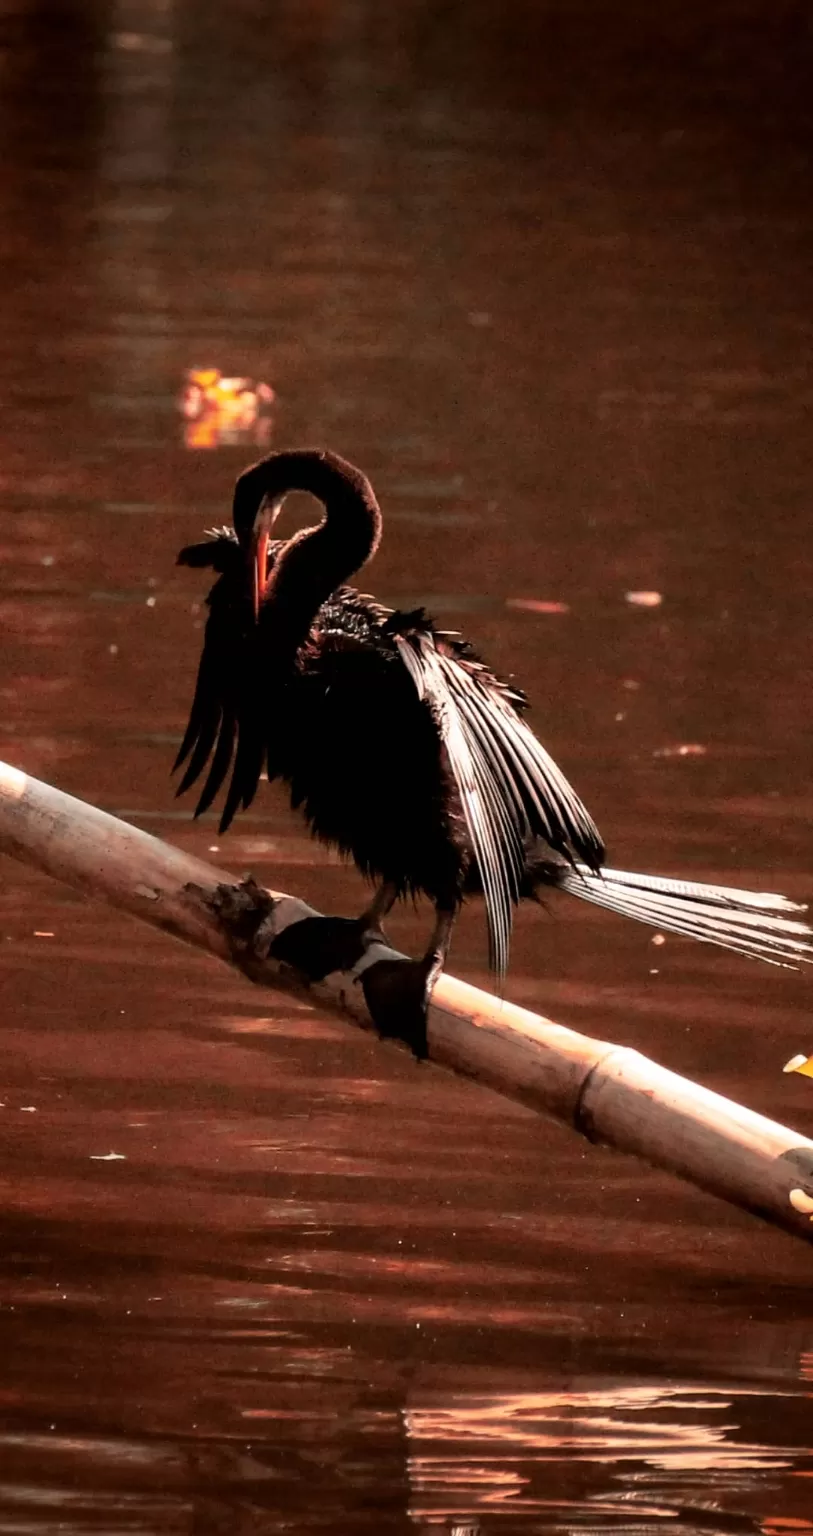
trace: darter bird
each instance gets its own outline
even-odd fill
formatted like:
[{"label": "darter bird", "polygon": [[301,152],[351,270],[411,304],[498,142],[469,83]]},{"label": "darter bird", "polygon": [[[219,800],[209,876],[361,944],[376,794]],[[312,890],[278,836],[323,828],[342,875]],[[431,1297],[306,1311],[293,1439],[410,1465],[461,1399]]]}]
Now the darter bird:
[{"label": "darter bird", "polygon": [[[806,909],[784,897],[607,869],[603,839],[583,803],[526,722],[526,696],[512,684],[499,678],[459,635],[438,629],[424,610],[393,611],[346,583],[375,555],[383,522],[371,484],[362,472],[332,452],[310,450],[273,453],[239,475],[234,492],[233,528],[214,529],[205,541],[182,549],[178,563],[217,571],[189,722],[175,766],[187,765],[177,793],[181,794],[208,769],[195,813],[205,812],[228,779],[220,831],[252,801],[261,778],[282,778],[316,838],[348,855],[377,888],[358,929],[378,930],[397,899],[424,894],[435,904],[435,923],[419,972],[413,1047],[420,1052],[426,999],[445,962],[455,918],[465,897],[479,892],[485,898],[491,971],[501,979],[507,968],[513,909],[521,898],[541,899],[552,887],[656,927],[784,966],[813,960],[813,931],[797,916]],[[323,520],[284,541],[270,538],[284,501],[290,491],[306,491],[323,504]]]}]

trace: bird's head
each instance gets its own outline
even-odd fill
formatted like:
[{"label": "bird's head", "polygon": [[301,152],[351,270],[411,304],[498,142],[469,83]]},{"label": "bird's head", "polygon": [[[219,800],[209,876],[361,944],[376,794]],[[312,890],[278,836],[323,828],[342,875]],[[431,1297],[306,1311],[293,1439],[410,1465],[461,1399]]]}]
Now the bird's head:
[{"label": "bird's head", "polygon": [[255,620],[259,617],[260,608],[269,578],[269,545],[273,528],[282,506],[287,486],[275,483],[277,466],[284,456],[274,453],[242,473],[235,484],[233,507],[233,521],[235,533],[246,563]]},{"label": "bird's head", "polygon": [[[233,505],[234,532],[247,567],[249,587],[256,621],[269,590],[270,568],[276,550],[275,591],[280,595],[283,572],[287,578],[288,599],[297,589],[301,606],[311,604],[311,618],[322,600],[374,554],[381,531],[381,515],[370,483],[361,472],[335,454],[318,448],[273,453],[244,471],[236,481]],[[288,493],[301,490],[322,503],[323,519],[315,527],[301,528],[284,543],[284,558],[280,546],[270,544],[273,528]],[[314,593],[321,594],[313,608]]]},{"label": "bird's head", "polygon": [[278,497],[274,502],[264,497],[256,513],[245,548],[248,556],[254,618],[256,622],[259,616],[260,606],[267,587],[269,572],[269,545],[274,524],[281,508],[282,498]]},{"label": "bird's head", "polygon": [[177,565],[214,569],[221,577],[206,600],[210,608],[214,603],[227,604],[233,612],[245,614],[250,603],[256,620],[262,593],[270,577],[276,559],[283,546],[282,541],[269,541],[266,530],[263,543],[252,550],[247,568],[246,552],[241,546],[232,528],[222,527],[207,530],[205,540],[182,548],[177,557]]}]

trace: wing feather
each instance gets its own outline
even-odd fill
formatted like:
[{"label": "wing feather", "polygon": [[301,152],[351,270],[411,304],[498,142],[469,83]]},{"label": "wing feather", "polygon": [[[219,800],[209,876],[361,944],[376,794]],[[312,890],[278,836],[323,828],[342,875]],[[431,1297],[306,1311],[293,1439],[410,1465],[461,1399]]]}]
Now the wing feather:
[{"label": "wing feather", "polygon": [[212,757],[207,777],[196,808],[196,816],[203,814],[211,805],[222,785],[231,764],[237,730],[237,722],[232,713],[223,715],[216,747]]},{"label": "wing feather", "polygon": [[506,973],[513,907],[519,899],[527,843],[540,835],[574,867],[580,862],[591,871],[599,870],[605,851],[597,827],[565,777],[512,706],[511,696],[483,667],[439,649],[432,631],[393,634],[392,638],[420,696],[429,705],[436,720],[459,795],[464,820],[478,866],[486,902],[490,964],[499,977]]},{"label": "wing feather", "polygon": [[441,656],[443,671],[466,702],[465,707],[471,729],[483,743],[489,742],[496,761],[500,762],[508,786],[515,813],[531,836],[541,835],[570,862],[581,860],[594,870],[601,866],[605,851],[601,836],[592,818],[562,772],[521,717],[505,700],[500,689],[476,677],[469,677],[463,667],[451,657]]},{"label": "wing feather", "polygon": [[216,741],[222,718],[222,709],[218,700],[211,695],[206,698],[205,709],[189,762],[176,792],[178,796],[184,793],[196,780],[205,767]]},{"label": "wing feather", "polygon": [[219,830],[225,831],[240,804],[251,803],[267,756],[259,716],[262,703],[257,703],[257,689],[260,682],[254,652],[255,637],[247,610],[244,559],[230,529],[215,530],[207,543],[187,547],[179,554],[179,564],[214,567],[220,574],[207,599],[209,611],[189,720],[173,771],[190,758],[176,793],[181,796],[200,776],[209,762],[209,770],[194,813],[196,818],[209,808],[231,771],[231,779]]},{"label": "wing feather", "polygon": [[505,793],[481,745],[471,731],[454,689],[450,689],[440,664],[441,658],[429,636],[392,636],[420,697],[426,700],[436,720],[459,795],[464,820],[480,872],[487,907],[490,967],[501,977],[507,968],[513,906],[518,899],[523,863],[521,839],[511,817]]},{"label": "wing feather", "polygon": [[[200,661],[189,719],[183,739],[172,769],[173,774],[179,769],[203,734],[210,729],[213,713],[215,717],[212,742],[217,731],[218,717],[218,696],[216,676],[211,649],[205,643]],[[182,794],[200,771],[199,766],[193,774],[187,771],[177,793]]]},{"label": "wing feather", "polygon": [[[253,800],[266,762],[267,745],[263,738],[260,720],[256,710],[245,706],[240,717],[233,771],[219,826],[221,832],[226,831],[239,808],[247,809]],[[273,777],[271,770],[267,767],[267,777]]]}]

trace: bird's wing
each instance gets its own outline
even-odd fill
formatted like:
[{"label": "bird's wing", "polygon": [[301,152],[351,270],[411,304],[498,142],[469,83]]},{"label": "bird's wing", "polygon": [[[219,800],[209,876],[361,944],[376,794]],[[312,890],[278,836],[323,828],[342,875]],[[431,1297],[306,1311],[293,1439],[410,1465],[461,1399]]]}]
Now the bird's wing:
[{"label": "bird's wing", "polygon": [[421,698],[426,700],[436,720],[460,797],[466,826],[478,864],[487,907],[491,967],[501,976],[506,970],[512,905],[517,903],[528,841],[541,836],[571,863],[579,861],[596,871],[604,859],[603,843],[594,822],[560,770],[513,707],[514,694],[476,662],[458,657],[431,633],[412,631],[392,637]]},{"label": "bird's wing", "polygon": [[178,564],[213,567],[221,573],[207,599],[209,612],[189,720],[172,772],[189,759],[176,794],[181,795],[198,779],[208,763],[208,772],[194,813],[196,818],[209,808],[231,769],[231,777],[219,829],[225,831],[239,806],[246,807],[253,799],[263,768],[266,752],[252,655],[254,636],[246,601],[243,555],[229,530],[218,530],[209,542],[186,547],[178,557]]}]

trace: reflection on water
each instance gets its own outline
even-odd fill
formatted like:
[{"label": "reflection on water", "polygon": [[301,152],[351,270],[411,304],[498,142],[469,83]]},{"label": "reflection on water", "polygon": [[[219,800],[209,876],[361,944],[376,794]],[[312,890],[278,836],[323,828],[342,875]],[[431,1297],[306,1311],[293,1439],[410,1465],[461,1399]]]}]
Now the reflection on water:
[{"label": "reflection on water", "polygon": [[[225,839],[174,804],[168,770],[185,717],[205,609],[174,569],[175,550],[228,516],[233,478],[259,447],[238,442],[235,419],[196,421],[217,453],[186,451],[178,380],[213,359],[235,380],[274,380],[273,411],[255,421],[281,447],[324,442],[364,465],[385,507],[385,537],[368,583],[386,600],[447,615],[529,689],[536,725],[598,815],[616,862],[810,897],[811,697],[810,29],[802,6],[590,6],[475,1],[199,6],[178,0],[0,2],[0,272],[4,302],[0,427],[0,753],[205,855],[334,911],[360,911],[360,881],[308,839],[273,789]],[[425,1067],[300,1003],[259,993],[204,958],[8,863],[0,891],[0,1533],[452,1532],[804,1532],[812,1529],[810,1253],[700,1194]],[[672,939],[653,951],[649,935],[599,912],[520,913],[508,993],[592,1034],[630,1044],[810,1134],[810,1085],[781,1066],[810,1047],[810,983]],[[475,911],[455,930],[455,970],[484,981],[483,920]],[[407,909],[392,924],[397,943],[415,946],[426,923]]]},{"label": "reflection on water", "polygon": [[[772,1515],[763,1520],[747,1511],[765,1508],[764,1496],[779,1469],[800,1477],[813,1476],[813,1453],[806,1430],[808,1400],[792,1402],[801,1443],[754,1443],[743,1434],[744,1400],[763,1396],[754,1389],[681,1384],[623,1382],[570,1391],[517,1393],[482,1397],[460,1394],[450,1401],[420,1404],[406,1413],[413,1517],[417,1520],[482,1520],[487,1529],[489,1514],[535,1515],[540,1529],[643,1533],[663,1526],[672,1531],[755,1531],[767,1529]],[[551,1483],[550,1469],[568,1465],[568,1492],[565,1498]],[[786,1522],[789,1530],[813,1530],[813,1520],[796,1516]]]},{"label": "reflection on water", "polygon": [[[336,1391],[329,1358],[321,1359],[324,1396],[270,1385],[265,1407],[243,1410],[241,1428],[228,1437],[211,1436],[193,1422],[187,1435],[66,1434],[54,1428],[0,1433],[0,1512],[3,1530],[58,1529],[72,1532],[95,1528],[144,1531],[186,1529],[250,1531],[320,1527],[312,1507],[331,1511],[328,1529],[343,1521],[342,1501],[355,1501],[351,1530],[396,1518],[399,1493],[408,1528],[470,1535],[500,1531],[591,1532],[603,1536],[718,1533],[776,1536],[781,1532],[810,1532],[809,1491],[813,1454],[805,1441],[809,1404],[789,1394],[781,1402],[798,1438],[790,1445],[771,1433],[768,1446],[747,1439],[754,1390],[677,1384],[605,1383],[590,1388],[486,1394],[414,1390],[404,1412],[360,1401],[359,1391]],[[293,1347],[289,1365],[307,1378],[309,1362]]]}]

